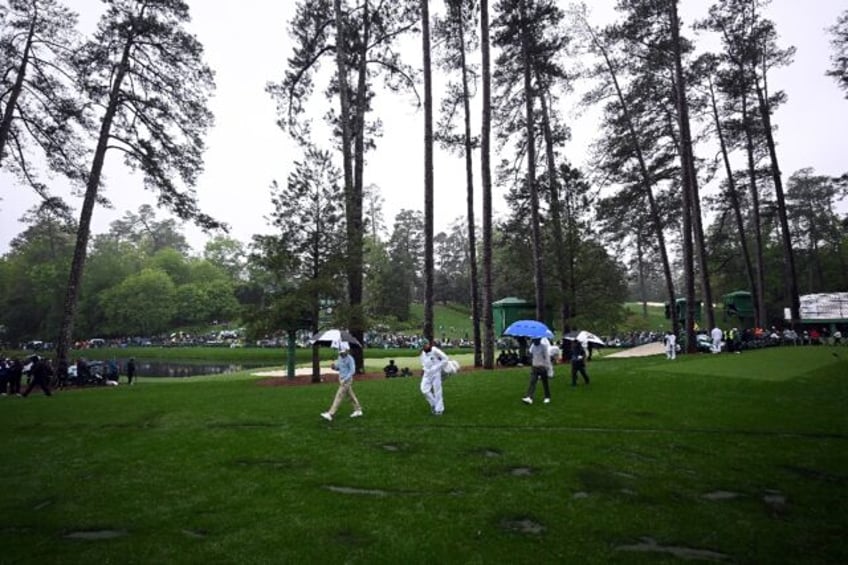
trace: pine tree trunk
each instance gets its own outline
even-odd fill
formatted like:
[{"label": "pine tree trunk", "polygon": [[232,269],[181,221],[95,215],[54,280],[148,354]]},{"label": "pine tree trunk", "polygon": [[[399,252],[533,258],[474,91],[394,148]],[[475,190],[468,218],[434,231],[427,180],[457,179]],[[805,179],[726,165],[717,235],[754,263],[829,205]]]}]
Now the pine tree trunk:
[{"label": "pine tree trunk", "polygon": [[692,229],[693,201],[694,191],[692,190],[691,137],[688,130],[689,124],[684,84],[682,80],[682,66],[680,48],[679,25],[677,13],[677,0],[671,0],[669,10],[674,58],[676,81],[676,94],[680,127],[683,147],[681,151],[682,165],[681,171],[683,185],[682,189],[683,247],[683,256],[686,291],[686,320],[685,327],[687,352],[692,353],[696,351],[694,326],[696,306],[695,301],[695,288],[693,242]]},{"label": "pine tree trunk", "polygon": [[[547,102],[547,93],[540,87],[539,97],[541,104],[542,115],[548,173],[550,200],[550,219],[552,226],[554,245],[553,253],[560,294],[560,329],[564,332],[568,331],[569,306],[567,282],[565,270],[565,249],[563,240],[558,183],[555,162],[550,115]],[[537,73],[537,83],[539,78]]]},{"label": "pine tree trunk", "polygon": [[536,320],[545,321],[545,301],[543,263],[543,247],[541,235],[538,189],[536,183],[535,172],[536,164],[533,102],[534,98],[531,73],[531,46],[530,31],[528,27],[526,0],[519,0],[521,24],[523,71],[523,82],[525,106],[526,147],[527,155],[527,171],[526,182],[530,198],[533,266]]},{"label": "pine tree trunk", "polygon": [[786,264],[787,277],[786,284],[790,300],[791,323],[793,328],[797,330],[800,324],[800,299],[797,280],[794,252],[792,244],[781,174],[778,162],[770,117],[771,112],[766,94],[756,78],[755,85],[758,98],[761,117],[763,122],[767,145],[772,166],[771,170],[777,203],[777,207]]},{"label": "pine tree trunk", "polygon": [[488,0],[481,0],[481,44],[482,66],[482,112],[481,135],[481,171],[483,216],[482,221],[483,253],[483,323],[485,334],[483,345],[483,368],[494,369],[494,330],[492,306],[493,302],[492,263],[492,224],[493,220],[492,201],[492,183],[490,163],[491,141],[491,75],[489,13]]},{"label": "pine tree trunk", "polygon": [[460,56],[462,76],[464,121],[464,135],[467,199],[467,217],[469,252],[471,297],[472,305],[472,321],[474,352],[474,366],[479,367],[483,366],[482,352],[480,304],[477,257],[477,245],[474,203],[473,163],[473,153],[471,125],[470,95],[465,46],[465,12],[461,6],[458,10],[457,29],[460,46]]},{"label": "pine tree trunk", "polygon": [[728,188],[727,192],[734,214],[741,248],[750,290],[752,294],[753,302],[757,303],[759,290],[756,283],[754,270],[748,246],[744,220],[742,213],[735,181],[719,116],[715,93],[711,77],[708,77],[712,110],[724,166],[727,177]]},{"label": "pine tree trunk", "polygon": [[[346,272],[348,283],[348,297],[352,307],[354,296],[353,288],[357,277],[357,272],[360,267],[354,262],[355,198],[355,193],[352,150],[352,133],[348,79],[346,42],[341,40],[345,35],[345,24],[341,6],[341,0],[334,0],[334,9],[336,28],[336,54],[337,78],[339,83],[340,117],[342,136],[342,144],[346,224],[347,250]],[[360,348],[351,348],[353,353],[357,368],[365,367]],[[355,334],[351,323],[350,331],[358,340],[362,337]]]},{"label": "pine tree trunk", "polygon": [[433,339],[434,262],[434,189],[433,166],[433,124],[431,59],[429,9],[429,0],[421,0],[422,37],[424,87],[424,216],[425,244],[424,272],[425,284],[423,334],[427,339]]},{"label": "pine tree trunk", "polygon": [[111,132],[112,124],[119,105],[121,87],[127,72],[130,52],[133,42],[131,37],[125,45],[110,92],[109,101],[102,121],[97,144],[88,179],[77,233],[77,237],[68,281],[56,351],[57,362],[67,362],[71,343],[73,338],[73,330],[78,302],[78,298],[87,254],[87,247],[90,235],[90,227]]},{"label": "pine tree trunk", "polygon": [[[675,138],[675,145],[681,160],[681,167],[687,167],[682,176],[684,186],[688,186],[692,207],[691,216],[695,257],[698,266],[697,271],[700,276],[703,305],[706,313],[706,324],[708,328],[716,327],[704,233],[697,176],[691,138],[691,132],[684,76],[677,76],[677,68],[675,74],[672,80],[677,101],[678,113],[677,120],[681,138],[679,142]],[[681,112],[686,116],[685,123],[681,120]],[[674,137],[673,128],[670,127],[672,137]],[[682,73],[682,62],[680,68]]]},{"label": "pine tree trunk", "polygon": [[658,206],[654,197],[652,188],[654,183],[647,166],[629,107],[620,86],[615,68],[606,49],[600,41],[591,26],[584,19],[584,24],[591,36],[594,43],[601,53],[610,76],[626,122],[627,128],[638,164],[645,197],[648,201],[652,225],[660,254],[669,302],[672,327],[676,336],[679,332],[679,323],[676,308],[676,296],[670,261],[663,231],[663,225]]},{"label": "pine tree trunk", "polygon": [[752,204],[752,221],[754,225],[755,261],[758,293],[755,314],[755,327],[761,327],[767,325],[765,274],[764,251],[762,233],[762,222],[760,214],[759,192],[757,184],[753,141],[752,126],[750,122],[750,117],[747,107],[747,95],[743,94],[742,101],[743,124],[746,140],[746,149],[748,165],[749,187]]},{"label": "pine tree trunk", "polygon": [[17,74],[15,82],[9,95],[3,115],[2,123],[0,123],[0,166],[2,165],[2,161],[9,135],[16,105],[20,95],[23,89],[23,85],[27,70],[36,24],[37,18],[34,17],[29,30],[21,62],[17,70]]}]

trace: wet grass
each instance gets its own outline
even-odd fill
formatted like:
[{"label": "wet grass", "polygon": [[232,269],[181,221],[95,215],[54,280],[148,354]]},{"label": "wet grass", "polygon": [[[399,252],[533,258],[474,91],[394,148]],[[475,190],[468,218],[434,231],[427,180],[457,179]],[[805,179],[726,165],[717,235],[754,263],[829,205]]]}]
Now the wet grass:
[{"label": "wet grass", "polygon": [[670,562],[683,559],[762,563],[843,563],[848,561],[848,363],[831,347],[770,349],[736,355],[682,357],[672,363],[660,358],[593,361],[589,366],[593,384],[574,388],[561,366],[552,384],[553,404],[526,406],[519,402],[527,384],[524,370],[464,373],[445,382],[447,414],[435,419],[418,392],[418,379],[374,380],[355,385],[366,416],[351,420],[344,409],[331,424],[317,417],[330,404],[335,385],[260,388],[249,378],[158,384],[65,392],[52,397],[0,398],[0,426],[4,431],[0,472],[8,481],[0,493],[2,563],[407,563]]}]

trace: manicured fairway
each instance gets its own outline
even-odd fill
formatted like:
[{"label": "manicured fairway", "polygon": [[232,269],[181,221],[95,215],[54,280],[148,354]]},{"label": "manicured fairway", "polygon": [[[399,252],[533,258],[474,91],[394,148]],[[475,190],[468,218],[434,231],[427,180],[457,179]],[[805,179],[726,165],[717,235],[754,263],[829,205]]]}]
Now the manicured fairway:
[{"label": "manicured fairway", "polygon": [[846,563],[848,556],[848,348],[801,347],[763,350],[734,355],[633,359],[600,359],[589,364],[592,385],[572,388],[564,366],[557,366],[552,405],[520,403],[527,383],[524,369],[463,373],[445,382],[446,415],[434,418],[418,392],[418,378],[364,381],[355,385],[366,415],[351,421],[346,407],[332,424],[318,418],[335,393],[335,384],[263,388],[246,376],[161,383],[143,379],[139,386],[63,392],[52,397],[0,398],[0,422],[3,432],[0,472],[7,480],[0,492],[0,563],[540,563],[674,562],[689,559],[750,563]]}]

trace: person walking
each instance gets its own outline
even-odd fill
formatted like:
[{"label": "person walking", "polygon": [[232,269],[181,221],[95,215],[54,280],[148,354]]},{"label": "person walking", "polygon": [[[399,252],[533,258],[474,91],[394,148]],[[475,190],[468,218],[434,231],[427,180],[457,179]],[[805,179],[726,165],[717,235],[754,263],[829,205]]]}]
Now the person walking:
[{"label": "person walking", "polygon": [[363,413],[361,405],[352,388],[355,369],[355,362],[349,351],[349,344],[342,342],[339,346],[339,357],[332,367],[339,371],[339,386],[332,404],[329,410],[320,414],[322,418],[328,421],[332,421],[336,412],[345,396],[349,397],[353,405],[354,409],[350,416],[352,418],[361,417]]},{"label": "person walking", "polygon": [[49,363],[46,359],[35,356],[30,370],[32,378],[30,382],[22,396],[27,397],[35,386],[39,386],[47,397],[52,396],[50,389],[50,379],[53,374],[53,370]]},{"label": "person walking", "polygon": [[668,360],[676,360],[676,337],[674,333],[670,330],[666,332],[664,343],[665,341],[666,356]]},{"label": "person walking", "polygon": [[539,379],[543,380],[542,381],[544,392],[544,404],[550,404],[551,398],[549,384],[549,378],[553,373],[553,369],[550,354],[550,349],[547,343],[538,338],[534,338],[528,352],[531,360],[530,380],[526,396],[522,398],[522,402],[529,405],[533,404],[536,386]]},{"label": "person walking", "polygon": [[420,358],[423,370],[422,379],[420,386],[421,392],[430,405],[432,414],[440,417],[444,411],[444,405],[442,385],[442,372],[445,365],[449,359],[445,353],[429,341],[424,342]]},{"label": "person walking", "polygon": [[571,373],[572,387],[576,386],[578,372],[582,375],[585,384],[588,385],[590,383],[590,379],[586,371],[585,358],[585,351],[582,345],[578,340],[574,340],[570,351]]},{"label": "person walking", "polygon": [[136,368],[135,360],[132,356],[127,363],[126,369],[128,380],[128,385],[134,385],[133,380],[135,376]]}]

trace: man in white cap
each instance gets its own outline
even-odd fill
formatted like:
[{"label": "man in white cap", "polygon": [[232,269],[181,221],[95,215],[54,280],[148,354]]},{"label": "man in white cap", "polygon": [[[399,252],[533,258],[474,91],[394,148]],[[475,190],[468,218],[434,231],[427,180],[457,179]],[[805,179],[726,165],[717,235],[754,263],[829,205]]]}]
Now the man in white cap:
[{"label": "man in white cap", "polygon": [[339,387],[336,393],[333,403],[328,411],[321,413],[321,417],[328,421],[332,421],[335,414],[341,402],[346,395],[350,398],[354,406],[354,410],[351,414],[351,418],[361,417],[363,414],[360,404],[352,388],[355,365],[354,359],[349,354],[349,344],[342,341],[339,345],[339,357],[332,367],[339,371]]}]

